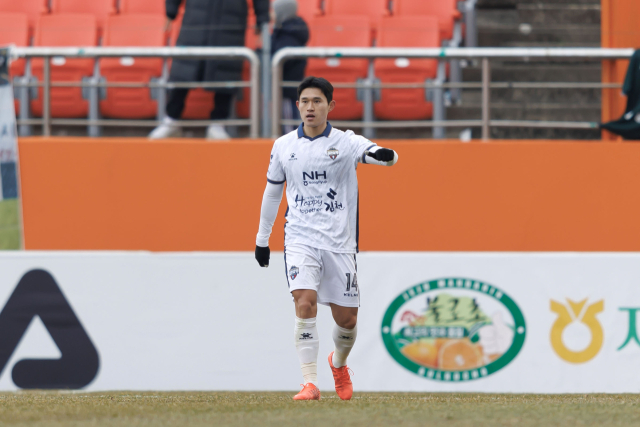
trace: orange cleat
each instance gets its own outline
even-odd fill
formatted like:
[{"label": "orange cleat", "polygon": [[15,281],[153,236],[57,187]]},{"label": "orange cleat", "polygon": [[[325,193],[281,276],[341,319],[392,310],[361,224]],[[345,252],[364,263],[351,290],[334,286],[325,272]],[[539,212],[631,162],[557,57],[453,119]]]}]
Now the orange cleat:
[{"label": "orange cleat", "polygon": [[293,397],[293,400],[320,400],[321,397],[319,389],[312,383],[304,383],[302,390],[298,394]]},{"label": "orange cleat", "polygon": [[335,383],[335,387],[337,395],[343,400],[350,400],[352,396],[353,392],[353,387],[352,383],[350,379],[350,372],[349,367],[345,366],[338,368],[333,367],[332,358],[334,352],[331,352],[328,358],[328,361],[332,371]]}]

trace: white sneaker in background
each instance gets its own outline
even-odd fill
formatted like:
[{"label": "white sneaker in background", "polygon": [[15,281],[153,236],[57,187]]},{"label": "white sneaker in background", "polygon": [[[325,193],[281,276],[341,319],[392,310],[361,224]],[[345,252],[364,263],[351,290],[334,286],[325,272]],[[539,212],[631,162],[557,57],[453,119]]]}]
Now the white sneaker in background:
[{"label": "white sneaker in background", "polygon": [[168,116],[166,116],[163,120],[162,124],[154,129],[148,136],[151,139],[161,139],[165,138],[178,137],[182,136],[182,128],[175,124],[175,120]]},{"label": "white sneaker in background", "polygon": [[226,131],[223,125],[213,124],[207,127],[206,136],[207,139],[211,140],[230,139],[230,135]]}]

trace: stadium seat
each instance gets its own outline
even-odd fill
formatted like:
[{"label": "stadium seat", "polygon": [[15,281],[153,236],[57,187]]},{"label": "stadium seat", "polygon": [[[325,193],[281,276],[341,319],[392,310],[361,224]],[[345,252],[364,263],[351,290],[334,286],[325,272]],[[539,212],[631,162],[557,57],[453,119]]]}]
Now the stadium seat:
[{"label": "stadium seat", "polygon": [[[0,46],[14,45],[20,47],[28,46],[29,38],[29,32],[28,15],[24,13],[8,13],[0,12]],[[25,59],[19,59],[12,62],[10,68],[10,74],[12,77],[17,76],[23,76],[25,68]]]},{"label": "stadium seat", "polygon": [[165,1],[159,0],[119,0],[119,14],[158,14],[166,17]]},{"label": "stadium seat", "polygon": [[[65,46],[97,46],[97,25],[95,17],[89,14],[41,15],[35,29],[34,46],[60,47]],[[51,89],[51,109],[52,117],[86,117],[88,112],[88,101],[82,98],[82,87],[56,87]],[[51,59],[51,81],[80,82],[83,78],[93,76],[95,59],[55,57]],[[38,98],[31,100],[31,109],[34,115],[41,116],[43,105],[43,90],[41,86],[38,91]],[[35,58],[32,62],[32,72],[39,82],[43,82],[43,59]]]},{"label": "stadium seat", "polygon": [[96,18],[99,31],[103,30],[108,16],[117,13],[116,0],[51,0],[51,12],[55,14],[92,14]]},{"label": "stadium seat", "polygon": [[308,23],[317,17],[323,14],[323,11],[321,5],[322,0],[298,0],[298,16],[302,17],[307,23]]},{"label": "stadium seat", "polygon": [[[20,47],[28,46],[29,32],[28,15],[24,13],[0,13],[0,46],[13,45]],[[24,75],[26,60],[23,58],[12,61],[9,70],[10,77],[12,78]],[[17,98],[14,102],[15,111],[18,112],[20,104]]]},{"label": "stadium seat", "polygon": [[[181,119],[208,120],[210,116],[210,113],[214,106],[214,92],[199,88],[189,90],[187,97],[185,101],[185,106],[182,114]],[[180,9],[177,18],[173,21],[170,39],[171,46],[175,46],[178,38],[184,13],[184,9]],[[169,66],[172,64],[169,61]]]},{"label": "stadium seat", "polygon": [[30,34],[33,34],[38,18],[41,15],[49,12],[47,0],[0,0],[0,11],[4,13],[22,13],[26,14],[28,18],[29,30]]},{"label": "stadium seat", "polygon": [[[128,46],[161,47],[166,45],[166,35],[164,28],[166,17],[156,14],[127,14],[107,17],[103,46],[113,46],[124,47]],[[138,119],[155,117],[157,113],[157,102],[151,98],[151,92],[149,88],[106,88],[106,99],[100,100],[100,111],[105,117]],[[134,82],[147,83],[154,79],[159,79],[162,74],[163,58],[105,58],[100,61],[100,73],[107,83],[122,82]]]},{"label": "stadium seat", "polygon": [[389,0],[371,0],[361,1],[329,0],[325,0],[324,7],[324,13],[329,16],[334,15],[360,15],[358,16],[366,15],[370,17],[373,30],[377,28],[382,17],[390,15],[389,4]]},{"label": "stadium seat", "polygon": [[435,1],[419,0],[394,0],[393,5],[393,11],[394,15],[412,17],[425,15],[436,16],[438,20],[440,31],[441,40],[448,40],[453,38],[454,25],[454,21],[461,18],[461,13],[457,8],[457,0],[439,0]]},{"label": "stadium seat", "polygon": [[[331,15],[317,18],[311,22],[310,28],[311,36],[309,46],[320,47],[370,47],[372,42],[370,20],[368,16],[343,16]],[[306,72],[308,76],[324,77],[333,83],[355,83],[360,79],[367,78],[369,61],[364,59],[315,58],[309,58]],[[336,102],[336,107],[330,114],[330,119],[340,119],[349,120],[362,118],[363,112],[363,103],[357,99],[357,90],[353,88],[337,88],[334,92],[334,98]]]},{"label": "stadium seat", "polygon": [[[437,17],[391,17],[383,19],[378,31],[379,37],[379,47],[440,47],[439,27]],[[427,102],[424,88],[416,89],[381,89],[381,99],[374,104],[374,111],[377,118],[396,120],[415,120],[431,118],[433,111],[432,104]],[[395,59],[375,59],[375,75],[383,83],[423,83],[428,79],[436,78],[437,71],[437,60],[431,59],[416,59],[399,58]]]}]

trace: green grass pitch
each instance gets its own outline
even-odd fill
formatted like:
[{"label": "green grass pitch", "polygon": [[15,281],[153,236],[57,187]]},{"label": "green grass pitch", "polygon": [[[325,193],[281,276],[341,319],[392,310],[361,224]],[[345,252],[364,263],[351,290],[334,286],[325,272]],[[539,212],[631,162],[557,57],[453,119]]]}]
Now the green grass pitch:
[{"label": "green grass pitch", "polygon": [[536,395],[457,393],[356,393],[351,401],[340,401],[334,393],[323,393],[322,401],[296,402],[291,400],[293,392],[109,392],[101,393],[28,391],[13,393],[0,393],[0,425],[5,426],[267,426],[299,427],[322,426],[340,427],[345,426],[565,426],[640,426],[640,395]]},{"label": "green grass pitch", "polygon": [[0,250],[15,249],[21,249],[20,238],[19,207],[17,199],[0,200]]}]

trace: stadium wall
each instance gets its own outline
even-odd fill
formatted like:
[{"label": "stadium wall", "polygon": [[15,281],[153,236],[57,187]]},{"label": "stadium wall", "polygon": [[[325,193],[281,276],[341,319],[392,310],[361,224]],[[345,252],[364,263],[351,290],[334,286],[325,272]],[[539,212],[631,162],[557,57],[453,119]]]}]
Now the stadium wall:
[{"label": "stadium wall", "polygon": [[[399,151],[399,164],[391,168],[360,165],[360,249],[367,251],[640,251],[640,192],[636,191],[640,176],[637,160],[640,155],[640,145],[629,143],[590,143],[582,141],[502,141],[462,143],[458,141],[384,140],[379,143]],[[159,142],[132,138],[21,138],[19,142],[26,249],[64,250],[237,251],[251,251],[254,247],[272,140],[236,140],[225,142],[178,139]],[[271,241],[272,250],[283,250],[283,219],[286,203],[282,203]]]},{"label": "stadium wall", "polygon": [[[282,253],[274,253],[270,269],[259,269],[251,253],[27,252],[0,253],[0,391],[21,388],[83,388],[97,390],[296,390],[301,378],[292,335],[294,317]],[[358,257],[358,286],[350,289],[361,294],[357,342],[349,359],[356,391],[424,391],[589,393],[596,392],[637,393],[639,385],[637,313],[640,309],[637,284],[640,280],[640,254],[611,253],[465,253],[367,252]],[[320,340],[319,379],[322,391],[334,388],[326,357],[332,349],[330,309],[320,306],[318,320]]]}]

